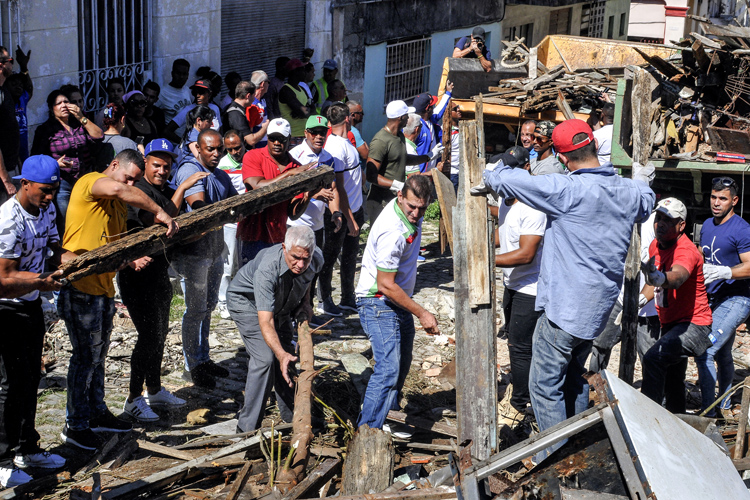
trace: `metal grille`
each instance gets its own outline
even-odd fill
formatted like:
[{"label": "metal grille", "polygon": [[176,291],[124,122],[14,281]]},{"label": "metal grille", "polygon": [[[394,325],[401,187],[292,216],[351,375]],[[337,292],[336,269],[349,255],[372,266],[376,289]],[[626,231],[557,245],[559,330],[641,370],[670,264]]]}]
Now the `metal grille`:
[{"label": "metal grille", "polygon": [[582,14],[581,31],[581,36],[584,36],[598,38],[602,38],[604,33],[604,16],[606,4],[606,0],[597,0],[597,1],[584,5]]},{"label": "metal grille", "polygon": [[19,0],[9,0],[6,2],[0,2],[0,45],[5,46],[9,51],[11,55],[14,54],[16,45],[24,46],[21,41],[21,17]]},{"label": "metal grille", "polygon": [[431,37],[420,38],[387,43],[385,79],[384,105],[394,100],[410,100],[428,89],[429,80]]},{"label": "metal grille", "polygon": [[107,102],[106,85],[109,79],[119,77],[125,81],[125,91],[140,89],[147,78],[147,73],[151,68],[151,0],[78,0],[79,12],[79,85],[84,96],[86,110],[95,111],[105,106]]}]

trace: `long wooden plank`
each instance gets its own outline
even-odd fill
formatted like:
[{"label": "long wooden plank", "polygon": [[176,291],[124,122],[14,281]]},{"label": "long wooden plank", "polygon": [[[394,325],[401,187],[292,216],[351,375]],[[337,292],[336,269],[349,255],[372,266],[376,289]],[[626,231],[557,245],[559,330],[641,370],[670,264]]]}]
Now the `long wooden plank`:
[{"label": "long wooden plank", "polygon": [[446,234],[447,242],[453,252],[453,209],[456,205],[456,195],[454,185],[447,176],[436,169],[432,169],[432,175],[439,203],[441,216]]},{"label": "long wooden plank", "polygon": [[333,182],[334,176],[332,167],[323,166],[281,180],[277,182],[179,216],[175,219],[180,227],[180,231],[171,238],[166,238],[166,229],[162,226],[156,225],[85,253],[61,266],[65,278],[69,281],[74,281],[90,275],[116,271],[124,264],[144,256],[159,253],[198,234],[217,228],[227,223],[234,222],[307,191],[314,191]]},{"label": "long wooden plank", "polygon": [[323,460],[305,479],[291,489],[287,494],[282,497],[283,500],[296,500],[300,498],[310,498],[308,493],[318,489],[335,475],[341,468],[342,462],[340,458]]},{"label": "long wooden plank", "polygon": [[426,500],[436,500],[457,498],[456,491],[452,488],[443,486],[435,488],[410,490],[406,491],[391,491],[379,493],[357,495],[333,497],[324,497],[327,498],[336,498],[336,500],[409,500],[413,499]]},{"label": "long wooden plank", "polygon": [[196,457],[192,454],[178,449],[143,440],[137,440],[138,444],[140,448],[149,451],[174,458],[187,461],[193,460]]},{"label": "long wooden plank", "polygon": [[418,417],[408,415],[402,412],[392,410],[387,414],[387,419],[392,421],[410,425],[418,428],[424,430],[435,432],[453,437],[458,437],[458,433],[455,427],[445,424]]},{"label": "long wooden plank", "polygon": [[[213,460],[259,447],[262,436],[258,435],[238,442],[209,454],[202,456],[148,476],[117,487],[102,494],[102,498],[111,500],[131,498],[164,486],[173,482],[191,469]],[[271,431],[263,432],[263,438],[271,437]]]}]

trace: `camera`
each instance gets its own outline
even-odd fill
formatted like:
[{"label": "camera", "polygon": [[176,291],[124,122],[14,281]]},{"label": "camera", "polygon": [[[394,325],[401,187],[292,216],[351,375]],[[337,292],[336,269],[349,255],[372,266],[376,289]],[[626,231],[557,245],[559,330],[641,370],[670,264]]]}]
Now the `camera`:
[{"label": "camera", "polygon": [[484,42],[481,40],[476,40],[476,45],[478,49],[482,50],[484,47]]}]

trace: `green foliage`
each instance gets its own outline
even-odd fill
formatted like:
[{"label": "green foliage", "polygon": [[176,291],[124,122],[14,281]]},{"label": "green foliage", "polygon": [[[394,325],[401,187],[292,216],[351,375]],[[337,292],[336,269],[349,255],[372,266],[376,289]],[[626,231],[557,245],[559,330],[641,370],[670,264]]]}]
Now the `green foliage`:
[{"label": "green foliage", "polygon": [[424,216],[424,219],[430,221],[437,221],[439,218],[440,210],[438,201],[434,201],[427,209]]}]

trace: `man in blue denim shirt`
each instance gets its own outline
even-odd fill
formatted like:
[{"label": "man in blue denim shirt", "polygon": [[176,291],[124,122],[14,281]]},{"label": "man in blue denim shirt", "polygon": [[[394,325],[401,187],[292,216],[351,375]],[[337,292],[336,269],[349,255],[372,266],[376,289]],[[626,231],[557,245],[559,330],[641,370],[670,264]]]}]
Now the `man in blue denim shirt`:
[{"label": "man in blue denim shirt", "polygon": [[[648,185],[648,167],[634,166],[634,180],[619,178],[610,163],[600,166],[596,154],[596,142],[589,126],[581,120],[568,120],[555,127],[552,138],[560,160],[571,171],[569,175],[530,176],[519,169],[512,169],[502,164],[490,165],[484,176],[484,182],[495,192],[504,197],[514,197],[529,206],[547,214],[548,222],[537,292],[536,309],[542,311],[534,333],[529,386],[532,405],[540,430],[545,430],[586,409],[588,405],[588,385],[581,375],[585,372],[584,363],[591,349],[593,339],[600,334],[614,305],[623,281],[625,262],[634,223],[646,220],[654,207],[655,195]],[[542,459],[565,443],[560,442],[539,454],[538,459]],[[487,190],[473,188],[473,192],[483,193]]]},{"label": "man in blue denim shirt", "polygon": [[[732,348],[737,327],[750,315],[750,233],[750,225],[741,217],[735,215],[734,208],[739,201],[737,185],[734,180],[728,177],[714,178],[710,198],[713,217],[705,221],[701,229],[700,242],[705,261],[703,269],[708,296],[713,315],[712,331],[710,338],[713,344],[704,354],[696,358],[702,402],[701,409],[705,409],[716,400],[716,383],[718,378],[720,396],[732,387],[734,375],[734,363],[732,357]],[[730,408],[730,398],[726,397],[720,404],[721,411]],[[713,416],[714,410],[706,416]]]}]

